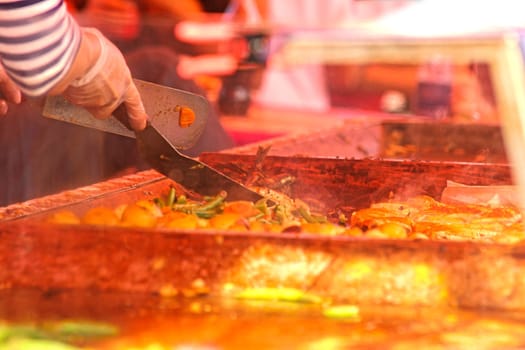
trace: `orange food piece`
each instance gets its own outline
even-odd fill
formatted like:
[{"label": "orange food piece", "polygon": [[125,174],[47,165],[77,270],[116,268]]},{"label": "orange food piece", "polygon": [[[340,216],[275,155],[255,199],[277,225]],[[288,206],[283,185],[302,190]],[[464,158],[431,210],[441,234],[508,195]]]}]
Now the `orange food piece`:
[{"label": "orange food piece", "polygon": [[255,232],[267,232],[269,227],[269,225],[259,221],[254,221],[249,223],[249,230]]},{"label": "orange food piece", "polygon": [[88,210],[82,218],[81,222],[85,224],[96,225],[114,226],[119,223],[119,219],[117,215],[113,209],[105,207],[96,207]]},{"label": "orange food piece", "polygon": [[157,226],[160,227],[167,227],[170,221],[186,217],[188,214],[178,211],[174,211],[171,209],[164,210],[163,208],[163,216],[157,219]]},{"label": "orange food piece", "polygon": [[246,218],[252,217],[261,213],[262,212],[255,207],[253,202],[247,201],[243,201],[239,200],[239,201],[226,202],[223,211],[225,213],[234,213],[238,214],[243,217]]},{"label": "orange food piece", "polygon": [[392,238],[407,238],[408,231],[405,225],[400,224],[397,222],[388,222],[379,226],[378,229],[389,237]]},{"label": "orange food piece", "polygon": [[344,231],[344,235],[349,236],[363,236],[364,233],[363,232],[359,227],[354,226],[349,228]]},{"label": "orange food piece", "polygon": [[183,128],[189,127],[190,126],[194,123],[196,118],[195,113],[191,108],[183,106],[181,106],[179,112],[179,126]]},{"label": "orange food piece", "polygon": [[385,239],[389,238],[387,235],[377,228],[374,228],[370,229],[365,232],[365,236],[368,238],[378,238]]},{"label": "orange food piece", "polygon": [[126,207],[122,214],[121,224],[124,226],[143,227],[153,227],[156,225],[157,219],[155,215],[151,213],[151,211],[144,207],[136,204],[133,204]]},{"label": "orange food piece", "polygon": [[184,212],[177,212],[173,211],[168,213],[167,213],[162,217],[158,219],[157,224],[158,227],[172,228],[189,229],[196,229],[198,226],[198,221],[199,221],[198,217],[192,214],[182,213]]},{"label": "orange food piece", "polygon": [[161,217],[163,215],[162,211],[154,202],[147,200],[140,200],[135,203],[136,205],[145,209],[150,212],[153,216],[157,217]]},{"label": "orange food piece", "polygon": [[228,212],[230,213],[224,213],[218,214],[213,217],[209,220],[210,227],[217,229],[228,229],[242,221],[243,218],[240,214],[236,213]]},{"label": "orange food piece", "polygon": [[402,216],[402,213],[395,212],[388,208],[375,207],[373,208],[367,208],[359,210],[353,213],[351,217],[350,222],[352,226],[358,226],[362,228],[372,228],[391,222],[395,222],[407,227],[409,230],[413,225],[413,221],[410,217]]},{"label": "orange food piece", "polygon": [[332,236],[340,234],[344,231],[344,228],[331,223],[303,223],[301,227],[302,232],[312,233],[321,235]]},{"label": "orange food piece", "polygon": [[67,210],[63,210],[52,214],[46,221],[49,223],[60,224],[78,224],[81,222],[78,216],[71,211]]}]

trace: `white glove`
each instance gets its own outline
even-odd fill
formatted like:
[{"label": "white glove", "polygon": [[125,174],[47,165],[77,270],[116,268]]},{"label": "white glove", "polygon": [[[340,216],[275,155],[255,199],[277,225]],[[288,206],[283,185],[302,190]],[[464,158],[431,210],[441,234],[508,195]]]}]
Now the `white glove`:
[{"label": "white glove", "polygon": [[0,116],[4,116],[8,110],[8,106],[7,102],[19,104],[21,101],[21,92],[17,85],[10,78],[5,71],[3,66],[0,63]]},{"label": "white glove", "polygon": [[[76,77],[65,89],[63,93],[64,97],[74,104],[85,107],[95,118],[106,119],[122,102],[127,110],[131,127],[136,130],[140,130],[144,128],[148,119],[138,91],[134,84],[128,67],[120,50],[96,29],[92,28],[81,28],[83,34],[82,43],[74,67],[88,67],[84,72],[72,72],[71,76]],[[94,63],[92,62],[94,55],[98,51],[98,57]],[[85,59],[89,62],[81,62]]]}]

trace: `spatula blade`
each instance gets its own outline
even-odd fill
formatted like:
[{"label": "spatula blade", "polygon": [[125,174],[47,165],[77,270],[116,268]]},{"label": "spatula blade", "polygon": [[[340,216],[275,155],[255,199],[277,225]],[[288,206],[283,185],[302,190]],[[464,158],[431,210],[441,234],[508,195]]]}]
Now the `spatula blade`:
[{"label": "spatula blade", "polygon": [[[190,148],[195,145],[203,133],[207,122],[209,111],[209,103],[204,97],[189,92],[136,79],[134,81],[141,96],[146,111],[151,121],[175,147],[182,150]],[[136,137],[126,122],[127,118],[121,121],[115,113],[107,119],[96,119],[85,109],[71,103],[61,96],[47,96],[43,109],[43,116],[50,118],[128,137]],[[184,118],[189,115],[194,118]]]},{"label": "spatula blade", "polygon": [[263,198],[259,193],[251,190],[220,172],[197,160],[181,154],[149,121],[147,127],[143,130],[136,132],[137,141],[140,153],[148,163],[153,168],[188,189],[205,196],[212,196],[216,195],[221,191],[227,191],[227,199],[231,201],[238,200],[257,201]]}]

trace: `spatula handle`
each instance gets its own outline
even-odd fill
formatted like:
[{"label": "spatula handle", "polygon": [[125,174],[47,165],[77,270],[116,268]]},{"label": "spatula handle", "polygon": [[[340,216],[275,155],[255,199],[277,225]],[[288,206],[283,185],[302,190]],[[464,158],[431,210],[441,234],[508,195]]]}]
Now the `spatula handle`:
[{"label": "spatula handle", "polygon": [[[42,112],[44,116],[50,118],[96,129],[103,131],[130,137],[135,137],[133,131],[113,116],[107,119],[98,119],[93,117],[86,109],[72,104],[61,96],[52,96],[46,98],[45,104]],[[122,106],[124,114],[126,112],[125,107]]]}]

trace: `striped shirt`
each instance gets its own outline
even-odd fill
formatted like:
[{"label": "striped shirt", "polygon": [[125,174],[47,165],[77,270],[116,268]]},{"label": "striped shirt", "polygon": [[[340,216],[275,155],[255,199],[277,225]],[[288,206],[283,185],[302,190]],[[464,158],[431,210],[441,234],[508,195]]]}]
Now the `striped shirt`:
[{"label": "striped shirt", "polygon": [[43,95],[61,80],[70,68],[80,45],[80,30],[78,25],[69,13],[63,0],[0,0],[0,57],[5,69],[9,75],[25,94],[32,96]]}]

